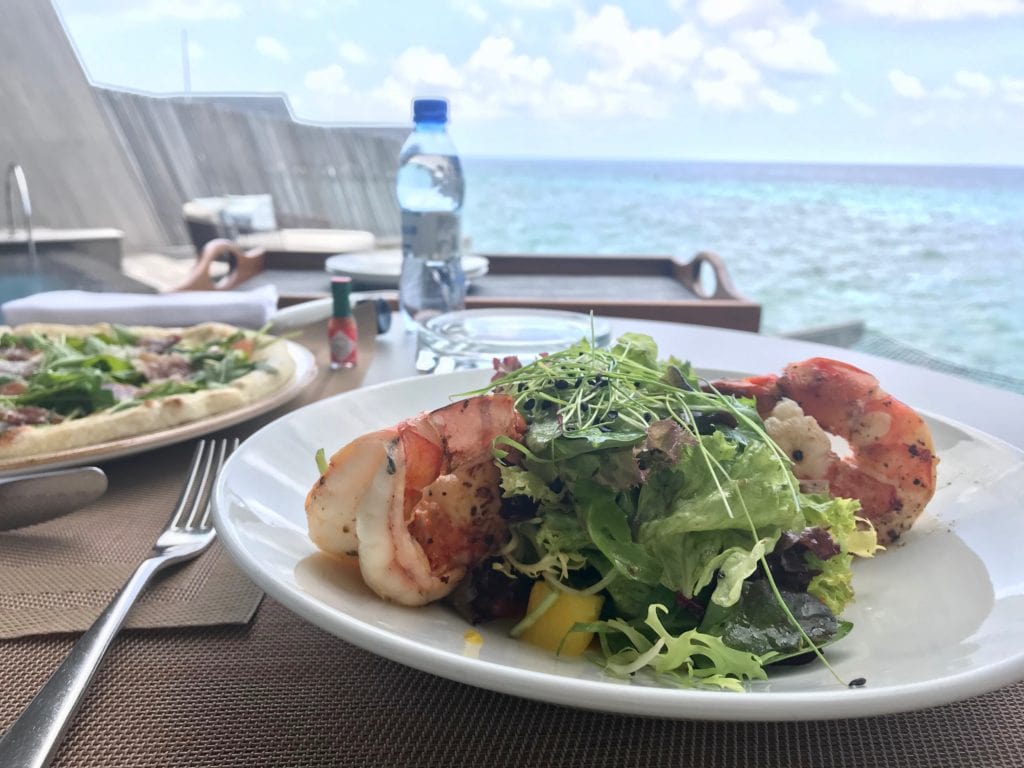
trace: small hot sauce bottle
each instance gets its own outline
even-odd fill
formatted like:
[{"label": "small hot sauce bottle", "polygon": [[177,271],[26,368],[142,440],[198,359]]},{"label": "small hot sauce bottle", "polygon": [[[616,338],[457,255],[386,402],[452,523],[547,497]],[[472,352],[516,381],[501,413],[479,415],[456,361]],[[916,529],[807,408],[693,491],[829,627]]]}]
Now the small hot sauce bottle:
[{"label": "small hot sauce bottle", "polygon": [[354,367],[357,362],[357,347],[358,335],[356,321],[353,315],[350,299],[351,278],[338,276],[332,278],[333,311],[327,327],[331,362],[329,367],[334,370]]}]

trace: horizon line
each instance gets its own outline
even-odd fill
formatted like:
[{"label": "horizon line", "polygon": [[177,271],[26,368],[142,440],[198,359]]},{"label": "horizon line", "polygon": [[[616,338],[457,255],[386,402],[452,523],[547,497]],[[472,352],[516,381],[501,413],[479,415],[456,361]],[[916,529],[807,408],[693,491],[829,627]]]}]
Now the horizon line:
[{"label": "horizon line", "polygon": [[529,155],[508,155],[484,154],[459,152],[459,156],[464,159],[507,161],[558,161],[581,162],[626,163],[671,163],[741,165],[812,166],[884,168],[976,169],[1024,171],[1024,163],[1020,164],[914,162],[878,162],[851,160],[815,160],[759,159],[670,157],[636,157]]}]

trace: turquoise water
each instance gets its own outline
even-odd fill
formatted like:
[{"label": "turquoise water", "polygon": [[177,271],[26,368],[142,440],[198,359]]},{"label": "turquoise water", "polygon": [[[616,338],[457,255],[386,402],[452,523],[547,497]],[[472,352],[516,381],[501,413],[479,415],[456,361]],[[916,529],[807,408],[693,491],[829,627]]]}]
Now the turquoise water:
[{"label": "turquoise water", "polygon": [[1024,169],[521,160],[464,158],[466,193],[463,230],[479,252],[671,254],[685,261],[701,249],[721,254],[739,292],[763,305],[762,331],[771,334],[854,320],[928,353],[965,365],[1024,379]]}]

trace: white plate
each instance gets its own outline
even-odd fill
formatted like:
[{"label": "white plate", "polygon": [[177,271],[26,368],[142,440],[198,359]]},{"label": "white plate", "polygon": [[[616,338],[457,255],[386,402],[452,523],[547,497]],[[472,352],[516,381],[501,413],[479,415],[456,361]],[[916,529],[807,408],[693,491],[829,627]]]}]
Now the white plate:
[{"label": "white plate", "polygon": [[[397,288],[401,270],[402,252],[398,249],[385,250],[336,255],[328,258],[325,263],[326,270],[331,274],[347,276],[369,287],[382,288]],[[463,270],[467,280],[477,279],[487,274],[490,262],[485,257],[469,254],[462,256]]]},{"label": "white plate", "polygon": [[565,660],[507,637],[498,626],[482,626],[483,647],[465,643],[466,622],[440,604],[414,610],[384,603],[364,587],[357,571],[318,553],[307,537],[303,498],[317,477],[314,454],[320,446],[331,452],[358,435],[448,402],[448,396],[484,384],[488,372],[465,371],[403,380],[339,395],[291,413],[250,437],[230,459],[215,489],[215,523],[229,552],[262,588],[305,619],[371,652],[438,675],[485,688],[554,703],[630,714],[717,720],[803,720],[875,715],[936,705],[988,691],[1024,678],[1024,517],[1020,509],[1024,453],[978,431],[939,417],[928,417],[940,458],[938,490],[926,513],[900,545],[856,566],[857,600],[844,616],[856,623],[852,633],[828,653],[843,679],[865,677],[868,685],[853,690],[841,685],[819,664],[770,670],[770,681],[750,685],[747,694],[662,687],[648,678],[623,681],[605,675],[589,661]]},{"label": "white plate", "polygon": [[28,459],[0,462],[0,477],[101,462],[167,446],[238,424],[272,410],[297,396],[316,377],[317,367],[313,354],[303,346],[286,340],[287,348],[295,364],[295,372],[291,379],[281,387],[259,400],[244,407],[154,432],[110,441],[100,444],[35,456]]}]

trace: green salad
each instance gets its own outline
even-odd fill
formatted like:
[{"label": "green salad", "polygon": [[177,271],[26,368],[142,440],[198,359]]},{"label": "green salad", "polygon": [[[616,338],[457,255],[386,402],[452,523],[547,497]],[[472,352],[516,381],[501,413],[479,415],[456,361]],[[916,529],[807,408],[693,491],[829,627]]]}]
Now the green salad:
[{"label": "green salad", "polygon": [[[534,587],[526,614],[512,629],[512,635],[527,635],[563,597],[597,599],[595,617],[572,623],[557,644],[562,648],[575,635],[598,638],[601,664],[613,674],[628,675],[646,670],[683,684],[742,690],[744,680],[763,679],[770,664],[824,657],[820,649],[849,633],[852,624],[839,618],[853,597],[851,564],[854,556],[870,556],[878,549],[873,528],[858,516],[859,501],[802,493],[788,457],[766,434],[753,401],[720,395],[700,380],[685,362],[672,358],[659,362],[656,344],[647,336],[626,333],[608,350],[584,342],[526,365],[500,370],[489,390],[511,395],[529,425],[522,442],[501,438],[494,444],[510,537],[500,553],[466,580],[477,608],[505,598],[492,589],[496,573]],[[453,599],[466,605],[464,588]]]}]

